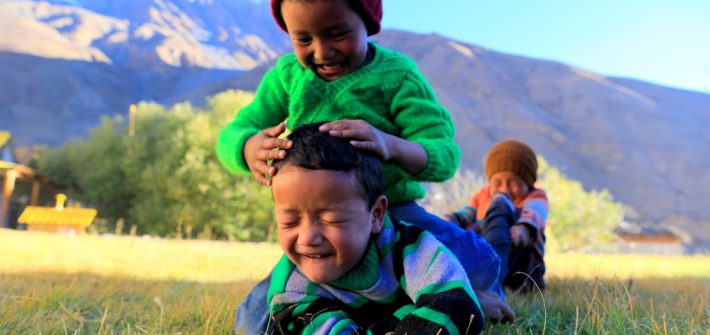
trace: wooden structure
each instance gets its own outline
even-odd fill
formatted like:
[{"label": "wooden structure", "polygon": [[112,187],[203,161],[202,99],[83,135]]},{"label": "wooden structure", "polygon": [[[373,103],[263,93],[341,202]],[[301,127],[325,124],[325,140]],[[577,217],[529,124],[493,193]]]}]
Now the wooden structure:
[{"label": "wooden structure", "polygon": [[34,231],[39,231],[54,232],[72,234],[80,234],[85,232],[86,227],[90,226],[98,213],[95,209],[83,208],[63,207],[67,197],[63,194],[58,194],[55,207],[27,206],[19,217],[18,222],[27,225],[27,230]]},{"label": "wooden structure", "polygon": [[667,227],[661,227],[650,224],[631,224],[626,222],[616,229],[615,232],[619,238],[619,251],[625,253],[654,254],[685,254],[685,248],[684,243],[688,238],[683,238],[683,234],[679,232],[675,232]]},{"label": "wooden structure", "polygon": [[12,145],[12,137],[10,133],[5,131],[0,131],[0,224],[0,228],[16,228],[19,215],[23,208],[28,205],[50,204],[54,202],[54,196],[61,191],[62,187],[58,184],[39,174],[31,168],[20,163],[15,158],[15,154]]}]

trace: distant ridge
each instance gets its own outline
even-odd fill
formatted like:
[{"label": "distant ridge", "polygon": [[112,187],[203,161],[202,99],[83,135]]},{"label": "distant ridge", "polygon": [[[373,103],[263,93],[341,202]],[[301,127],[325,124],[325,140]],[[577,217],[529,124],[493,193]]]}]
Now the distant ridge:
[{"label": "distant ridge", "polygon": [[[710,242],[710,207],[703,193],[710,188],[710,154],[710,94],[679,90],[623,78],[611,78],[564,64],[499,53],[434,34],[424,35],[390,30],[374,36],[373,40],[413,58],[434,88],[440,101],[451,113],[457,127],[457,141],[462,149],[462,168],[480,171],[486,150],[500,139],[512,137],[524,140],[569,177],[583,182],[587,189],[609,188],[615,198],[637,211],[629,219],[647,226],[662,225],[688,236],[702,251]],[[0,1],[0,28],[11,33],[0,34],[0,128],[12,131],[16,145],[40,143],[58,145],[73,136],[83,136],[87,128],[98,124],[101,115],[125,114],[128,105],[142,99],[167,104],[187,100],[200,105],[205,97],[230,88],[255,90],[264,72],[279,54],[291,49],[287,36],[273,24],[267,4],[245,0],[223,1],[19,1]]]}]

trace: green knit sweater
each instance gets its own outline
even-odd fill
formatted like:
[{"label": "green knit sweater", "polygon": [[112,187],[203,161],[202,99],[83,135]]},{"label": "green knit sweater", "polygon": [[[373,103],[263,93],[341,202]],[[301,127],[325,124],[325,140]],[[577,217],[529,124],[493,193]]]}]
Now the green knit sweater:
[{"label": "green knit sweater", "polygon": [[371,62],[351,73],[332,82],[324,81],[312,71],[301,66],[293,53],[278,59],[276,66],[266,73],[251,103],[239,111],[236,118],[221,131],[217,143],[217,153],[220,160],[230,171],[248,173],[248,167],[243,157],[244,144],[253,135],[266,128],[274,126],[287,118],[287,128],[293,129],[308,123],[346,119],[362,119],[382,131],[421,144],[429,156],[425,170],[413,176],[391,163],[385,163],[385,192],[392,204],[423,198],[425,191],[417,181],[443,181],[453,176],[459,164],[460,152],[454,141],[454,127],[449,114],[437,101],[434,92],[417,69],[414,62],[395,52],[370,43],[375,53]]}]

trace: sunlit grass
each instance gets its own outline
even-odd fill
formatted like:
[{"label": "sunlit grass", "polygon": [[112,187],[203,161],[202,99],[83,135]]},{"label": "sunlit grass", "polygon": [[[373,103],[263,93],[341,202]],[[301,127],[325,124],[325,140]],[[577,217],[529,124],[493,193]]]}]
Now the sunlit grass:
[{"label": "sunlit grass", "polygon": [[202,282],[230,282],[240,280],[256,280],[266,275],[281,254],[281,249],[276,244],[258,243],[234,243],[218,241],[183,240],[170,240],[120,236],[98,236],[92,235],[68,236],[45,233],[0,230],[0,272],[11,273],[55,272],[62,273],[88,273],[104,276],[118,276],[139,279],[164,280],[182,280]]},{"label": "sunlit grass", "polygon": [[[264,277],[274,265],[281,253],[279,245],[229,242],[164,240],[124,237],[68,236],[0,230],[0,334],[232,334],[234,310],[256,282]],[[510,295],[508,301],[519,317],[514,324],[488,327],[487,334],[707,334],[710,324],[710,257],[552,254],[548,256],[548,289],[543,293],[524,296]]]},{"label": "sunlit grass", "polygon": [[553,254],[546,255],[547,270],[550,276],[564,278],[578,277],[587,279],[600,278],[699,278],[710,279],[710,256],[682,256],[670,255],[666,256],[646,255],[594,255],[572,254]]}]

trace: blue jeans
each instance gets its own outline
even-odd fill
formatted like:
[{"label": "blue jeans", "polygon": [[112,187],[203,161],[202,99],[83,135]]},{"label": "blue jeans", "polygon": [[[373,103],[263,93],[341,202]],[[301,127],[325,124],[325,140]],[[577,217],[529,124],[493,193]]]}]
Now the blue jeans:
[{"label": "blue jeans", "polygon": [[492,246],[501,259],[501,269],[497,287],[505,287],[514,291],[530,292],[537,286],[541,289],[545,288],[544,277],[545,267],[534,246],[513,246],[509,228],[516,223],[521,214],[520,210],[515,208],[510,199],[503,195],[494,195],[490,205],[481,224],[482,235]]},{"label": "blue jeans", "polygon": [[267,301],[267,296],[271,278],[271,272],[267,277],[261,280],[252,290],[238,308],[236,312],[235,329],[235,334],[254,335],[273,334],[273,329],[268,321],[269,319],[269,305]]},{"label": "blue jeans", "polygon": [[423,207],[414,202],[406,202],[392,206],[388,210],[392,217],[419,227],[431,233],[449,249],[459,260],[467,274],[474,290],[490,290],[496,285],[500,268],[500,259],[498,255],[488,242],[473,231],[468,231],[426,211]]},{"label": "blue jeans", "polygon": [[514,206],[508,197],[501,194],[494,196],[482,222],[481,226],[483,238],[488,241],[500,259],[500,270],[497,282],[496,289],[501,296],[504,281],[508,274],[509,268],[509,260],[512,244],[512,239],[510,233],[510,227],[515,223],[517,216]]},{"label": "blue jeans", "polygon": [[[427,212],[424,208],[412,201],[394,205],[388,208],[388,212],[394,218],[412,224],[430,232],[446,246],[459,260],[467,274],[474,290],[491,290],[500,294],[502,293],[498,284],[500,264],[500,259],[498,255],[488,242],[474,232],[465,230],[437,216]],[[235,330],[246,335],[259,334],[272,334],[273,330],[268,322],[269,315],[267,297],[271,274],[255,286],[237,310],[236,315]]]}]

